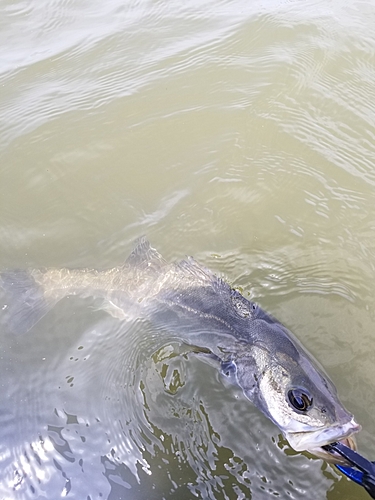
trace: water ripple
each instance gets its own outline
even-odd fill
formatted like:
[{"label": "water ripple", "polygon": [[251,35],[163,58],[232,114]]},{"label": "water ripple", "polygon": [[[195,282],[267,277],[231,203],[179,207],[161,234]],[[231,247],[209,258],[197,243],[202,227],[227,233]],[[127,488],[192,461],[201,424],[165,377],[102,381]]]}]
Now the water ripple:
[{"label": "water ripple", "polygon": [[[78,340],[75,332],[68,332],[69,324],[52,327],[68,334],[64,341],[60,340],[58,355],[48,361],[43,370],[37,370],[22,387],[25,394],[32,394],[32,399],[22,402],[22,413],[15,418],[3,414],[3,421],[7,426],[8,443],[2,443],[0,457],[2,469],[1,494],[7,498],[27,499],[43,495],[53,498],[60,496],[108,498],[117,491],[117,498],[131,490],[133,498],[144,498],[147,491],[158,496],[166,492],[220,499],[223,491],[247,498],[250,490],[255,494],[288,491],[292,494],[303,487],[303,479],[297,474],[292,483],[280,479],[283,461],[288,459],[279,443],[278,430],[245,399],[239,389],[229,390],[210,360],[198,359],[187,346],[171,340],[171,332],[153,329],[147,322],[137,320],[115,325],[112,319],[100,319],[93,328],[86,329]],[[181,479],[167,472],[174,462],[183,473]],[[15,373],[13,383],[15,393],[24,398]],[[41,354],[39,346],[33,345],[35,361]],[[320,474],[320,466],[317,460],[310,470]],[[27,415],[33,415],[38,421],[29,424]],[[218,459],[224,452],[227,457],[226,462]],[[244,443],[243,430],[249,438]],[[253,458],[255,454],[260,458],[255,464]],[[200,382],[204,372],[206,384]],[[301,458],[295,464],[299,469]],[[275,469],[268,468],[271,461]],[[264,472],[265,463],[269,472]]]}]

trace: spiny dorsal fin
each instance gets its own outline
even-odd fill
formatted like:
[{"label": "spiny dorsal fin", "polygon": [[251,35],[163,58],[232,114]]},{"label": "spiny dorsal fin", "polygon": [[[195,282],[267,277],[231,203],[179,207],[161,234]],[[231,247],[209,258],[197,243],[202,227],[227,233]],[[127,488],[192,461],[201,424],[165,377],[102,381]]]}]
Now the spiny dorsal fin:
[{"label": "spiny dorsal fin", "polygon": [[216,275],[210,270],[203,265],[198,262],[192,257],[189,256],[185,259],[181,261],[176,264],[176,269],[186,277],[194,279],[198,283],[204,286],[209,286],[220,292],[229,287],[229,285],[222,279]]},{"label": "spiny dorsal fin", "polygon": [[136,245],[135,247],[127,259],[125,263],[126,266],[133,267],[141,269],[153,269],[158,271],[167,264],[166,260],[153,248],[151,246],[145,235],[136,240]]},{"label": "spiny dorsal fin", "polygon": [[210,271],[210,270],[197,262],[193,257],[189,256],[184,260],[178,262],[177,267],[179,269],[185,274],[194,276],[202,281],[215,282],[219,279]]}]

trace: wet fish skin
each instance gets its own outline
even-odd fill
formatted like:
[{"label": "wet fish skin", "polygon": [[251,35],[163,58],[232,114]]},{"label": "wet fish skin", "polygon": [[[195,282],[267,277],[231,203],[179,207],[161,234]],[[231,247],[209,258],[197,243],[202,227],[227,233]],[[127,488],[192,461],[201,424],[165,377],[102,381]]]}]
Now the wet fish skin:
[{"label": "wet fish skin", "polygon": [[[142,238],[123,266],[103,271],[84,269],[39,269],[4,272],[0,275],[1,285],[8,297],[3,313],[9,326],[17,333],[25,333],[62,298],[68,295],[92,296],[103,300],[103,309],[118,319],[127,319],[129,311],[147,318],[171,331],[171,340],[179,340],[202,349],[208,349],[230,372],[243,391],[245,396],[279,427],[293,448],[298,451],[308,450],[316,454],[327,454],[321,448],[324,444],[346,438],[361,429],[352,416],[339,401],[334,385],[291,333],[283,325],[253,302],[249,301],[225,282],[191,258],[172,264],[165,261],[146,239]],[[311,402],[306,409],[301,410],[293,406],[293,401],[298,403]]]}]

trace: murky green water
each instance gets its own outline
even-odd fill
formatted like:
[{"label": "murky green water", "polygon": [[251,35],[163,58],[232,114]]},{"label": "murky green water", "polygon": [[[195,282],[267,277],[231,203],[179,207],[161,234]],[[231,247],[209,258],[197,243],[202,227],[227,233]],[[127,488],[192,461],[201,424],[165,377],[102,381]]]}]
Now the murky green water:
[{"label": "murky green water", "polygon": [[[170,260],[191,255],[258,301],[261,306],[282,320],[320,361],[336,383],[343,402],[364,427],[358,438],[360,451],[375,459],[374,339],[375,217],[375,7],[372,1],[292,2],[182,1],[0,1],[0,79],[0,269],[55,266],[108,268],[123,263],[137,237],[143,234]],[[299,498],[339,500],[369,497],[321,460],[292,452],[275,427],[243,398],[239,390],[223,381],[216,369],[188,352],[175,356],[176,346],[164,346],[153,355],[150,351],[157,334],[147,322],[119,323],[99,311],[91,300],[64,299],[25,337],[3,332],[0,338],[1,436],[1,498],[148,499],[228,499]]]}]

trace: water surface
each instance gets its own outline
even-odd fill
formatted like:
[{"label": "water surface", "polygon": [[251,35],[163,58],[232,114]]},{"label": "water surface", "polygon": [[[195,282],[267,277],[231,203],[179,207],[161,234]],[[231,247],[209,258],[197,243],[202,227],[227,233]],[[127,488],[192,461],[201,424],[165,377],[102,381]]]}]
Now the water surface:
[{"label": "water surface", "polygon": [[[0,65],[0,269],[58,266],[104,268],[120,265],[131,251],[134,239],[143,234],[170,261],[192,255],[285,323],[324,366],[336,384],[343,403],[364,427],[357,441],[362,452],[375,459],[374,420],[375,413],[373,348],[374,344],[375,108],[375,31],[375,6],[369,1],[294,2],[180,1],[13,1],[0,2],[2,55]],[[97,309],[96,301],[65,298],[25,337],[3,330],[0,336],[0,376],[1,382],[0,497],[10,499],[48,498],[97,499],[226,499],[301,498],[339,500],[369,497],[322,460],[291,451],[276,427],[245,400],[240,391],[223,380],[216,367],[175,343],[164,341],[166,335],[143,318],[120,323]]]}]

